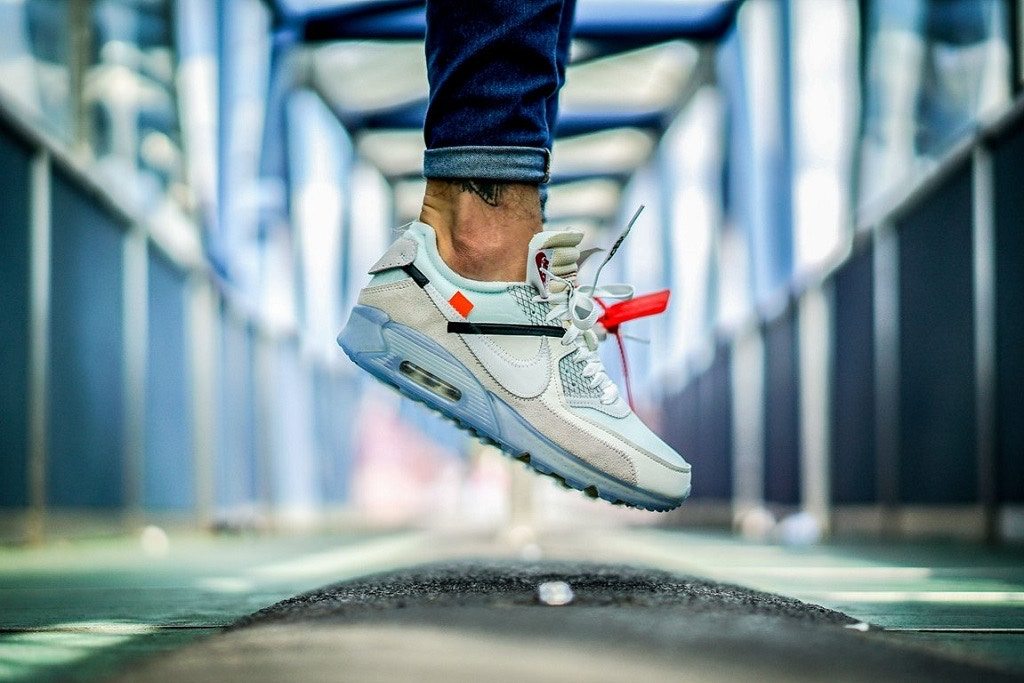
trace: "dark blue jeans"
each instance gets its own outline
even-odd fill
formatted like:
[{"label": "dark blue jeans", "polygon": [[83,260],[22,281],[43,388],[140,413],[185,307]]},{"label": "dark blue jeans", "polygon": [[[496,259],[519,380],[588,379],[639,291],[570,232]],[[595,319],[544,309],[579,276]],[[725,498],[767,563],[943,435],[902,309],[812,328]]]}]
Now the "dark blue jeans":
[{"label": "dark blue jeans", "polygon": [[425,140],[424,175],[428,178],[455,178],[534,183],[547,182],[558,106],[558,93],[564,81],[576,0],[426,0],[426,54],[430,94],[424,129]]}]

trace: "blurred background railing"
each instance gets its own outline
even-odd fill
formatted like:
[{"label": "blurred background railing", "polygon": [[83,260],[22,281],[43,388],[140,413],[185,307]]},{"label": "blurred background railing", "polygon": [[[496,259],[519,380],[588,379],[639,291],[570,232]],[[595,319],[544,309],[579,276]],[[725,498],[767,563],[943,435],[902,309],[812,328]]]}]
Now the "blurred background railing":
[{"label": "blurred background railing", "polygon": [[[10,0],[0,3],[0,344],[0,539],[18,539],[152,522],[237,528],[335,523],[493,523],[526,510],[556,520],[595,514],[595,504],[526,479],[494,454],[366,380],[338,352],[333,341],[371,264],[400,224],[418,214],[425,82],[422,3],[397,0]],[[669,313],[630,325],[653,343],[629,347],[642,412],[695,466],[693,499],[657,523],[731,525],[753,535],[770,533],[779,518],[811,539],[821,533],[938,534],[1000,539],[1024,537],[1024,66],[1024,0],[647,0],[637,3],[581,0],[555,150],[548,222],[584,228],[594,243],[610,243],[622,218],[641,202],[649,207],[614,267],[641,291],[672,287]]]}]

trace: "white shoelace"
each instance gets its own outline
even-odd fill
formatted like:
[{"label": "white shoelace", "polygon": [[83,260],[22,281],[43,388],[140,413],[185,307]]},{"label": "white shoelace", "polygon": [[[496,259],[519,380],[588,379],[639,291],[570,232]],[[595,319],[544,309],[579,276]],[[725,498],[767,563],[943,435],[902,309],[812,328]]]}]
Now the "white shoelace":
[{"label": "white shoelace", "polygon": [[[566,331],[561,340],[562,345],[576,345],[575,355],[577,362],[583,366],[582,376],[590,380],[590,388],[600,388],[602,404],[610,405],[620,397],[618,388],[608,375],[598,353],[598,338],[593,328],[601,313],[594,299],[626,300],[633,297],[634,287],[627,284],[611,284],[598,287],[597,281],[604,266],[616,252],[644,208],[640,206],[597,270],[592,286],[577,286],[574,275],[567,277],[559,276],[547,269],[541,269],[547,279],[546,294],[534,296],[533,301],[547,303],[552,307],[546,317],[547,321],[557,320],[566,325]],[[562,285],[559,291],[551,291],[554,283]]]},{"label": "white shoelace", "polygon": [[558,292],[548,291],[545,296],[535,296],[533,301],[551,304],[551,309],[545,318],[549,321],[569,322],[560,343],[565,346],[576,344],[576,350],[572,353],[583,367],[582,376],[590,380],[589,387],[601,389],[601,402],[606,405],[614,403],[619,397],[619,389],[606,373],[598,352],[598,338],[592,328],[601,314],[594,297],[622,300],[632,298],[633,288],[628,285],[618,284],[601,287],[577,287],[572,279],[563,278],[545,270],[548,281],[561,283],[564,288]]}]

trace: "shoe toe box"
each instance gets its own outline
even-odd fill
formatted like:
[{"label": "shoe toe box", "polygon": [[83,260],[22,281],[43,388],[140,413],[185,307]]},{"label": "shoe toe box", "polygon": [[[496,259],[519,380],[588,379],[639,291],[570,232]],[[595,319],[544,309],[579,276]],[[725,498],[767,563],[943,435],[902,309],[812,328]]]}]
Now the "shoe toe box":
[{"label": "shoe toe box", "polygon": [[614,417],[593,408],[587,408],[580,411],[587,420],[597,424],[617,442],[617,449],[625,453],[631,462],[636,476],[636,486],[651,493],[675,500],[685,498],[690,488],[690,466],[683,457],[657,435],[634,414],[630,412],[624,417]]}]

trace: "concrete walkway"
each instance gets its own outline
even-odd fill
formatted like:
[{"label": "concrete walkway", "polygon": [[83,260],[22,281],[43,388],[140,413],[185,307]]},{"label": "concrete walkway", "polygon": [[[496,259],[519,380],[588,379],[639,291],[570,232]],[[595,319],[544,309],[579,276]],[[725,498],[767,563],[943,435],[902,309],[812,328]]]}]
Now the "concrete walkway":
[{"label": "concrete walkway", "polygon": [[[785,597],[644,568],[576,562],[529,562],[511,560],[434,563],[349,581],[294,597],[244,620],[228,632],[132,672],[124,681],[234,681],[321,680],[512,681],[561,680],[808,681],[922,681],[1013,680],[1007,673],[893,643],[883,633],[850,629],[857,622],[843,614]],[[551,586],[562,587],[555,605],[544,601]]]},{"label": "concrete walkway", "polygon": [[[553,680],[631,675],[718,678],[750,675],[753,661],[761,678],[820,675],[822,666],[851,666],[850,681],[896,672],[907,678],[944,671],[953,675],[1024,676],[1024,552],[947,544],[835,544],[803,549],[744,542],[727,535],[644,530],[599,530],[541,534],[526,545],[507,543],[508,534],[357,534],[292,538],[179,536],[157,543],[125,538],[28,549],[0,550],[0,680],[94,680],[128,670],[131,681],[162,666],[184,667],[204,659],[294,678],[300,673],[335,672],[390,673],[397,681],[414,672],[496,677],[496,672]],[[416,572],[351,585],[364,587],[358,613],[336,588],[319,594],[329,616],[306,614],[291,622],[264,614],[258,623],[220,635],[219,628],[283,599],[325,585],[432,562],[416,571],[424,583],[409,582]],[[756,593],[731,593],[722,581],[810,602],[850,615],[813,619],[759,609]],[[538,605],[535,585],[556,574],[577,589],[568,607]],[[434,590],[411,590],[399,607],[392,600],[397,585],[435,585]],[[881,626],[865,633],[845,627],[850,620]],[[609,571],[604,589],[592,581]],[[139,658],[156,653],[162,657],[141,664]],[[350,605],[336,614],[331,603]],[[685,576],[711,577],[708,584]]]}]

